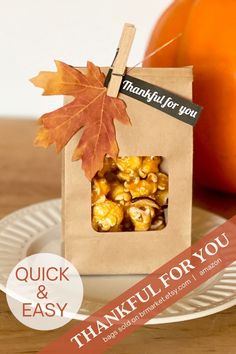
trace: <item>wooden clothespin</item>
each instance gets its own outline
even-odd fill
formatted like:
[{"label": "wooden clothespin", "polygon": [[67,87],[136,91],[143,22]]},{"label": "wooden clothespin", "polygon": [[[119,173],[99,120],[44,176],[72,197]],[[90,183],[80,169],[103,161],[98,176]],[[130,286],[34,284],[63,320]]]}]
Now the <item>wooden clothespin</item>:
[{"label": "wooden clothespin", "polygon": [[118,95],[123,76],[125,73],[128,58],[133,41],[135,34],[135,30],[136,32],[135,26],[131,24],[125,24],[122,33],[119,43],[118,48],[117,54],[114,62],[112,68],[111,78],[108,87],[107,95],[113,97],[117,97]]}]

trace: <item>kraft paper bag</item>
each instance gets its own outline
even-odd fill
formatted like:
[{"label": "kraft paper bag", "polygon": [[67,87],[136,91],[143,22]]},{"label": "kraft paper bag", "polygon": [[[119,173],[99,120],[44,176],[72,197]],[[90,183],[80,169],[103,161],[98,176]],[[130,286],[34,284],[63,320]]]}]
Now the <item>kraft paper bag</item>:
[{"label": "kraft paper bag", "polygon": [[[121,93],[119,97],[126,102],[128,112],[132,125],[128,126],[115,122],[117,140],[119,147],[119,156],[163,156],[162,170],[168,175],[168,207],[165,212],[166,218],[166,225],[162,230],[152,231],[136,231],[98,232],[93,228],[91,220],[91,182],[85,177],[80,161],[72,162],[72,155],[81,135],[80,131],[71,139],[65,148],[63,158],[63,183],[62,195],[63,203],[63,234],[65,249],[65,257],[72,262],[81,274],[87,275],[118,274],[146,274],[150,273],[191,245],[192,184],[193,132],[193,127],[172,117],[165,113],[144,103]],[[192,67],[183,68],[136,68],[131,71],[132,76],[168,90],[188,99],[192,99]],[[103,73],[107,73],[108,68],[102,68]],[[79,68],[82,72],[86,70]]]}]

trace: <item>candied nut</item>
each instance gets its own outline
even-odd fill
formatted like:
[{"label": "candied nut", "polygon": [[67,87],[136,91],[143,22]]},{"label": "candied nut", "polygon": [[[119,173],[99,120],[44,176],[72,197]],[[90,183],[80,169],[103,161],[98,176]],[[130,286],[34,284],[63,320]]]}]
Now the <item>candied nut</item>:
[{"label": "candied nut", "polygon": [[168,190],[168,176],[166,174],[162,173],[158,173],[157,189],[158,188],[160,190]]},{"label": "candied nut", "polygon": [[135,207],[136,206],[130,206],[132,207],[128,208],[127,213],[131,220],[134,226],[135,231],[146,231],[150,228],[152,219],[155,213],[153,208],[148,207],[144,207],[143,209]]},{"label": "candied nut", "polygon": [[104,160],[104,162],[102,170],[98,171],[97,175],[100,177],[104,177],[106,173],[111,172],[116,170],[117,168],[115,161],[110,157],[105,157]]},{"label": "candied nut", "polygon": [[160,206],[166,206],[168,203],[168,190],[158,190],[155,196],[155,198],[157,202]]},{"label": "candied nut", "polygon": [[166,226],[165,224],[165,220],[163,216],[159,215],[155,220],[154,219],[150,228],[150,230],[161,230]]},{"label": "candied nut", "polygon": [[161,157],[157,156],[153,156],[149,157],[144,157],[143,159],[141,168],[139,168],[139,173],[140,177],[145,178],[149,173],[153,173],[157,174],[159,171],[159,165],[161,161]]},{"label": "candied nut", "polygon": [[147,231],[150,227],[151,223],[151,219],[150,210],[148,209],[143,210],[136,207],[130,207],[127,212],[134,226],[135,231]]},{"label": "candied nut", "polygon": [[106,197],[110,190],[110,186],[105,178],[93,178],[92,183],[92,203],[100,202],[105,201]]},{"label": "candied nut", "polygon": [[115,182],[111,184],[111,190],[109,194],[109,197],[114,201],[115,201],[125,204],[123,203],[127,202],[131,200],[131,195],[129,192],[125,191],[125,189],[124,185],[118,182]]},{"label": "candied nut", "polygon": [[124,182],[125,190],[130,192],[132,196],[132,198],[145,197],[149,197],[149,196],[157,191],[157,179],[155,174],[151,174],[145,179],[135,178],[135,179],[129,182]]},{"label": "candied nut", "polygon": [[124,214],[123,210],[123,206],[112,201],[106,199],[104,202],[95,204],[92,211],[92,221],[94,229],[98,231],[110,231],[119,230],[119,227],[123,219]]},{"label": "candied nut", "polygon": [[159,206],[152,200],[145,198],[141,199],[131,203],[130,204],[127,208],[126,211],[127,216],[129,217],[134,227],[135,231],[146,231],[150,229],[152,221],[155,215],[155,208],[159,209]]}]

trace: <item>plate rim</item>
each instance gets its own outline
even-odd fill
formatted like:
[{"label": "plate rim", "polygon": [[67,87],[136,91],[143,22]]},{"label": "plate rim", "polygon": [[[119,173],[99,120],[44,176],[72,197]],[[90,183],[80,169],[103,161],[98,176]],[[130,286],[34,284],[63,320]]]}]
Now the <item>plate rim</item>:
[{"label": "plate rim", "polygon": [[[169,323],[173,323],[192,320],[204,317],[223,311],[236,305],[236,296],[235,298],[225,299],[224,303],[214,305],[210,308],[206,309],[202,309],[198,311],[194,311],[190,313],[158,317],[158,315],[145,323],[145,325],[155,325]],[[14,211],[0,219],[0,232],[8,225],[19,217],[23,216],[23,215],[35,210],[45,209],[49,206],[55,204],[59,209],[61,205],[61,198],[54,198],[29,205]],[[219,217],[222,221],[227,220],[221,216],[199,207],[193,206],[195,210],[200,210],[215,216]],[[86,320],[90,315],[79,313],[74,315],[74,319],[79,320]],[[0,290],[6,293],[6,289],[4,285],[0,283]],[[51,226],[51,228],[55,227],[56,224]],[[20,258],[23,255],[19,255]],[[36,238],[37,231],[35,236]],[[32,242],[32,240],[29,241]]]}]

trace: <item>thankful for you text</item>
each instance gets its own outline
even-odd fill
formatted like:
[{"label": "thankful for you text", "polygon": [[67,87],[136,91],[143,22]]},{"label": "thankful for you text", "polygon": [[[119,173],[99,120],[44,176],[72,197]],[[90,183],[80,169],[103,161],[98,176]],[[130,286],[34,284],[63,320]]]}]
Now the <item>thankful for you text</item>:
[{"label": "thankful for you text", "polygon": [[[167,271],[159,276],[153,277],[153,282],[149,283],[138,292],[135,292],[124,301],[114,308],[107,312],[98,319],[93,320],[89,326],[85,324],[85,328],[70,339],[71,342],[75,344],[78,349],[83,347],[97,337],[101,335],[104,336],[102,341],[112,340],[113,336],[107,336],[111,327],[115,326],[117,323],[122,324],[125,318],[136,311],[138,311],[142,303],[150,303],[157,304],[163,296],[166,301],[169,297],[177,295],[177,291],[173,290],[181,279],[185,276],[189,274],[191,275],[192,270],[196,269],[195,276],[203,277],[207,269],[205,266],[212,258],[220,255],[222,249],[228,247],[230,243],[225,231],[223,233],[204,246],[191,253],[189,258],[184,258],[173,267],[167,268]],[[211,263],[212,267],[221,263],[221,258],[217,258],[217,263]],[[120,327],[121,332],[125,327]],[[204,268],[204,272],[202,272],[202,267]]]},{"label": "thankful for you text", "polygon": [[154,91],[149,88],[147,89],[139,87],[134,85],[132,81],[126,79],[126,80],[123,81],[122,86],[122,92],[127,91],[132,93],[143,98],[146,103],[153,103],[155,102],[160,108],[165,109],[171,109],[175,110],[178,109],[178,115],[180,116],[184,115],[189,116],[193,118],[196,118],[198,113],[197,111],[185,106],[180,104],[180,103],[174,101],[173,97],[164,95],[159,95],[158,91]]}]

